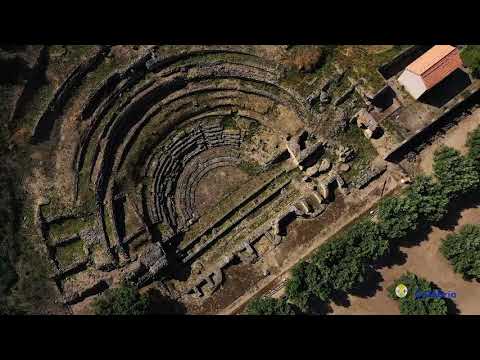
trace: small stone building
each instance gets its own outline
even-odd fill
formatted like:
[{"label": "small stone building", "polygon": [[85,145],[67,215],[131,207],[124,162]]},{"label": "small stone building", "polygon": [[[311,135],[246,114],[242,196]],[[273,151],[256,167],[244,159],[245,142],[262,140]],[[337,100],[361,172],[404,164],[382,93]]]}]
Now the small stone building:
[{"label": "small stone building", "polygon": [[463,65],[462,61],[459,54],[459,50],[455,47],[450,45],[436,45],[410,64],[398,79],[399,83],[404,86],[407,92],[416,100],[428,90],[432,88],[439,83],[445,78]]},{"label": "small stone building", "polygon": [[371,138],[375,136],[377,134],[379,127],[377,122],[373,116],[365,109],[361,109],[363,110],[360,110],[357,116],[357,126],[361,129],[363,130],[364,134],[367,138]]}]

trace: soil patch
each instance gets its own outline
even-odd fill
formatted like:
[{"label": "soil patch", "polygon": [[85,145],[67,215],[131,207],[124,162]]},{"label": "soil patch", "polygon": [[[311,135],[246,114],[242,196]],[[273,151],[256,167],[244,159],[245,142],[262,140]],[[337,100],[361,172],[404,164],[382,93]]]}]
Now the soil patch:
[{"label": "soil patch", "polygon": [[213,207],[229,194],[238,188],[239,186],[247,181],[249,177],[247,173],[238,168],[232,166],[228,166],[215,169],[209,172],[199,183],[195,192],[195,207],[196,211],[200,216]]}]

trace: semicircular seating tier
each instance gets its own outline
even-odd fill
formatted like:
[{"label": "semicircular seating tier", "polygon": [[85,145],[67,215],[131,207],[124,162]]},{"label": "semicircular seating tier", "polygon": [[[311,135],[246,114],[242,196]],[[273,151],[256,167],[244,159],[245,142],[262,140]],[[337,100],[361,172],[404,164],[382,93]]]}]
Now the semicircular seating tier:
[{"label": "semicircular seating tier", "polygon": [[161,222],[174,234],[189,226],[198,216],[195,210],[195,190],[201,180],[210,172],[220,167],[237,165],[239,161],[239,151],[244,135],[240,129],[224,127],[221,119],[232,115],[254,121],[286,138],[314,121],[305,100],[281,84],[282,69],[245,48],[220,47],[216,48],[199,46],[185,50],[179,47],[166,55],[159,49],[154,49],[139,58],[126,68],[114,72],[105,78],[87,98],[78,119],[83,125],[74,157],[76,200],[80,202],[94,199],[101,218],[112,216],[112,201],[125,192],[148,227]]}]

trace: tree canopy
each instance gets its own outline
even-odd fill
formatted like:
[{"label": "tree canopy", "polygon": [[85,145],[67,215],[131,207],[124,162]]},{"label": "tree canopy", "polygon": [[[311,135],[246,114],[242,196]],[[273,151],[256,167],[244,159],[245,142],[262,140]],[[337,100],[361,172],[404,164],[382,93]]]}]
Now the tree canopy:
[{"label": "tree canopy", "polygon": [[295,310],[293,306],[288,303],[286,298],[278,299],[273,298],[269,297],[261,297],[251,301],[247,306],[245,313],[248,315],[295,315]]},{"label": "tree canopy", "polygon": [[390,197],[382,200],[378,208],[378,217],[384,234],[391,239],[401,239],[417,228],[419,216],[418,205],[417,201],[409,196],[402,196],[400,197]]},{"label": "tree canopy", "polygon": [[471,68],[473,76],[480,78],[480,46],[478,45],[467,45],[461,52],[461,57],[465,65]]},{"label": "tree canopy", "polygon": [[339,238],[327,242],[318,249],[309,262],[301,262],[292,269],[292,275],[287,284],[287,296],[301,308],[305,308],[309,300],[313,297],[324,302],[329,301],[335,291],[351,291],[365,280],[371,263],[388,253],[390,246],[389,242],[383,234],[379,226],[371,221],[367,220],[354,225]]},{"label": "tree canopy", "polygon": [[442,187],[440,183],[435,181],[432,176],[418,175],[407,191],[406,195],[412,203],[417,209],[420,222],[427,223],[435,223],[441,220],[447,212],[449,200],[442,192]]},{"label": "tree canopy", "polygon": [[[413,273],[407,272],[394,282],[388,289],[388,293],[391,298],[399,302],[400,306],[400,313],[403,315],[446,315],[448,311],[446,300],[443,298],[423,297],[419,298],[416,297],[417,291],[428,292],[438,289],[434,284],[423,278],[419,277]],[[404,298],[400,298],[396,295],[395,290],[400,283],[406,286],[408,290],[407,294]]]},{"label": "tree canopy", "polygon": [[434,156],[434,173],[439,180],[442,187],[442,192],[449,198],[457,197],[470,192],[475,189],[477,189],[480,183],[478,170],[472,158],[463,156],[455,149],[443,146],[435,151]]},{"label": "tree canopy", "polygon": [[480,127],[478,127],[468,135],[467,145],[469,149],[469,151],[468,156],[474,161],[476,162],[477,168],[480,167]]},{"label": "tree canopy", "polygon": [[462,274],[467,279],[480,279],[480,225],[469,225],[471,224],[463,226],[458,233],[448,235],[441,245],[440,250],[441,252],[449,261],[453,265],[455,272]]}]

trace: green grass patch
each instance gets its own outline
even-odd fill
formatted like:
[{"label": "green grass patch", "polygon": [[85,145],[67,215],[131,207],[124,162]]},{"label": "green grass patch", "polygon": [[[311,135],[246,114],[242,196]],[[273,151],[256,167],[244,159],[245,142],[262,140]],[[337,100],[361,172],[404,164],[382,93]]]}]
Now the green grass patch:
[{"label": "green grass patch", "polygon": [[369,140],[364,136],[363,131],[353,124],[350,124],[349,129],[344,133],[338,136],[338,139],[343,145],[348,146],[354,149],[356,155],[352,162],[350,162],[351,168],[343,177],[344,177],[346,181],[350,181],[355,178],[359,174],[361,170],[365,169],[378,154],[377,152]]},{"label": "green grass patch", "polygon": [[396,56],[409,47],[411,45],[393,45],[393,47],[387,50],[377,53],[373,53],[369,52],[366,46],[342,46],[337,49],[335,61],[345,69],[349,69],[348,74],[346,74],[357,80],[364,78],[367,82],[366,86],[371,92],[375,93],[378,91],[385,85],[384,80],[378,70],[381,65],[391,60]]},{"label": "green grass patch", "polygon": [[249,175],[255,175],[259,174],[262,170],[261,166],[253,162],[243,160],[243,161],[240,162],[238,166],[239,168],[240,169],[245,172]]},{"label": "green grass patch", "polygon": [[26,127],[32,128],[35,126],[36,122],[40,117],[46,110],[48,106],[54,95],[55,89],[51,83],[43,83],[35,92],[35,94],[32,100],[28,105],[28,107],[25,111],[25,114],[22,120],[18,122],[23,127],[28,126]]},{"label": "green grass patch", "polygon": [[115,237],[114,225],[112,220],[110,216],[107,214],[105,214],[104,218],[105,224],[105,228],[106,234],[110,242],[112,242]]},{"label": "green grass patch", "polygon": [[4,293],[15,283],[17,279],[17,275],[15,271],[15,270],[6,257],[0,257],[0,294],[2,297]]},{"label": "green grass patch", "polygon": [[54,239],[58,240],[72,236],[82,230],[94,226],[94,219],[93,215],[88,217],[70,218],[49,224],[49,240],[51,241]]},{"label": "green grass patch", "polygon": [[238,127],[236,120],[236,116],[235,114],[231,114],[231,115],[224,116],[222,120],[222,125],[224,128],[225,129],[237,129]]},{"label": "green grass patch", "polygon": [[464,64],[471,69],[473,76],[480,78],[480,45],[468,45],[459,52]]},{"label": "green grass patch", "polygon": [[206,64],[218,61],[236,63],[242,64],[247,62],[247,65],[250,59],[252,64],[258,61],[258,60],[255,56],[247,54],[231,53],[208,53],[206,54],[200,54],[192,55],[187,58],[176,61],[174,65],[181,66],[186,66],[196,64]]},{"label": "green grass patch", "polygon": [[392,123],[393,119],[389,117],[384,120],[381,124],[381,125],[387,133],[391,135],[398,144],[407,138],[407,136],[401,133],[398,126],[396,126]]},{"label": "green grass patch", "polygon": [[56,249],[55,255],[58,262],[61,268],[65,268],[69,266],[75,262],[85,257],[85,253],[83,247],[83,240],[78,240],[61,246],[58,246]]},{"label": "green grass patch", "polygon": [[115,56],[111,58],[105,58],[103,62],[93,71],[88,74],[86,80],[86,87],[92,89],[98,85],[112,73],[121,65]]},{"label": "green grass patch", "polygon": [[94,52],[97,46],[93,45],[52,45],[48,47],[49,63],[49,68],[55,72],[65,71],[71,70],[75,66],[80,63],[86,58]]}]

